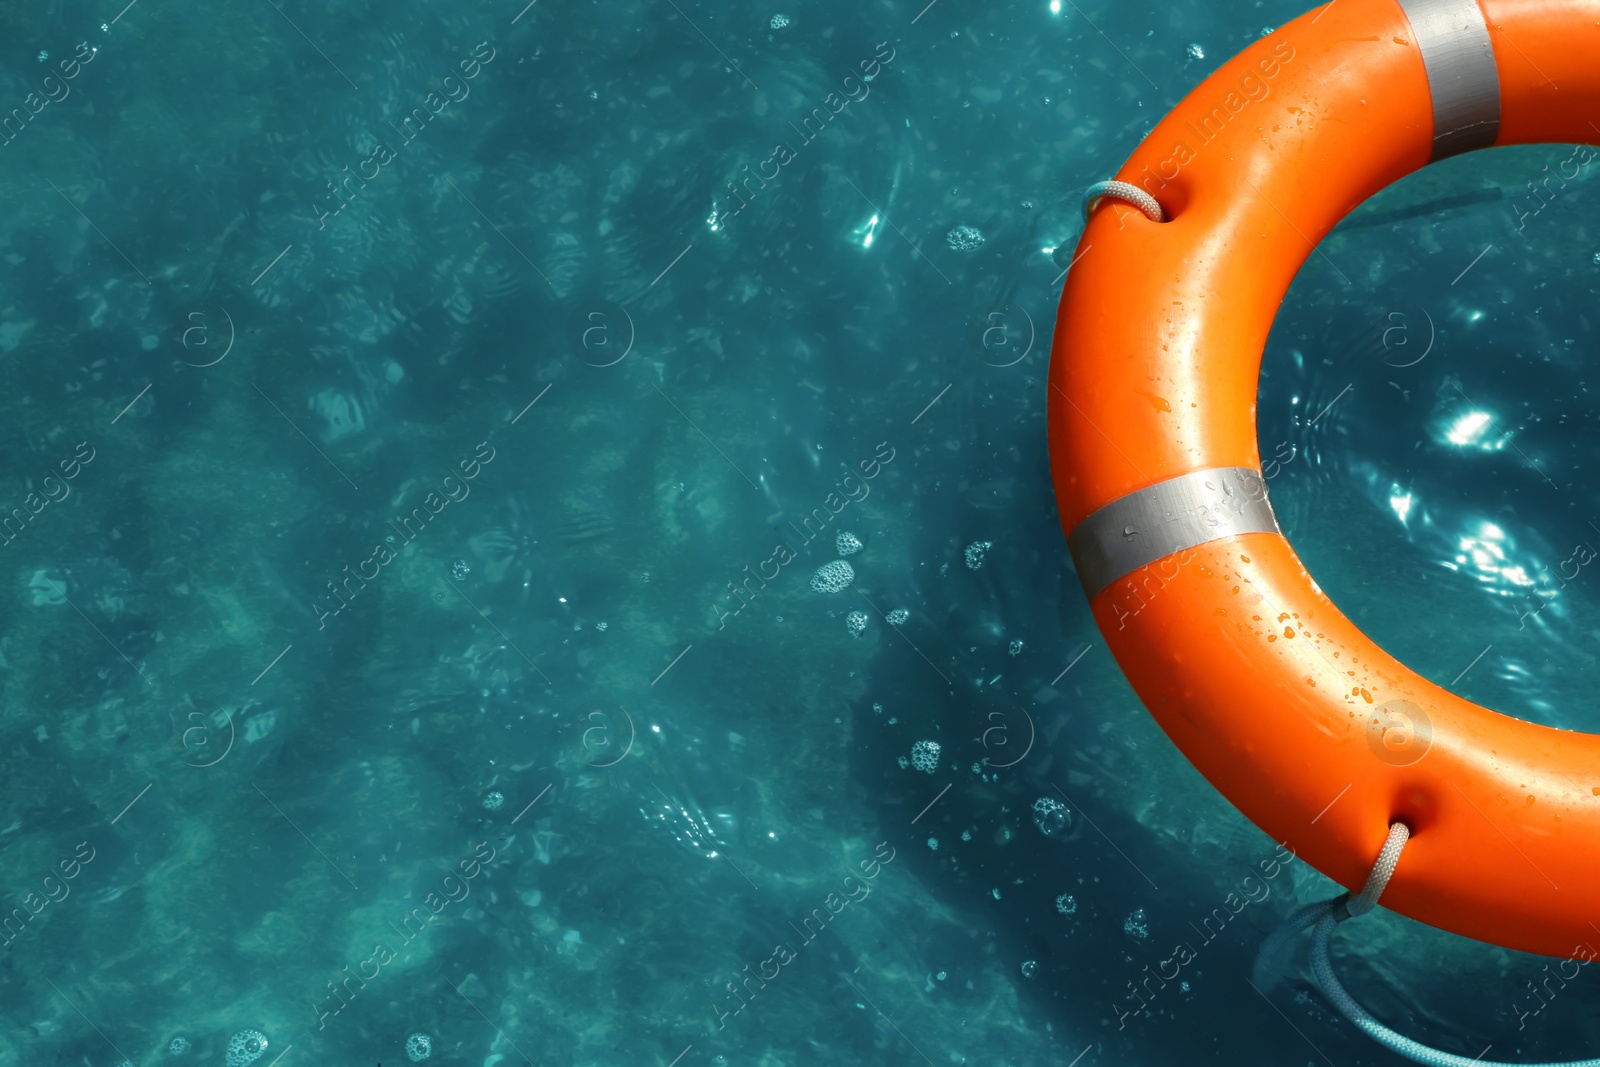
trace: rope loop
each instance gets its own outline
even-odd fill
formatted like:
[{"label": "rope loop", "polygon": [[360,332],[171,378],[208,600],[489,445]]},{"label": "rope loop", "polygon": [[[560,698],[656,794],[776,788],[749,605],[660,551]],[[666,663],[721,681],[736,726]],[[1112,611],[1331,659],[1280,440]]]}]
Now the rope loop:
[{"label": "rope loop", "polygon": [[1111,180],[1092,184],[1085,192],[1083,206],[1084,217],[1086,224],[1097,202],[1102,199],[1114,199],[1126,202],[1140,209],[1143,214],[1153,222],[1165,222],[1163,211],[1155,198],[1137,185],[1119,180]]},{"label": "rope loop", "polygon": [[1593,1058],[1556,1064],[1513,1064],[1492,1062],[1437,1050],[1396,1032],[1377,1020],[1350,996],[1333,971],[1329,951],[1330,938],[1341,922],[1374,909],[1396,869],[1411,830],[1402,822],[1393,822],[1383,847],[1360,895],[1346,893],[1333,899],[1312,903],[1297,910],[1264,942],[1258,957],[1258,966],[1282,948],[1285,942],[1307,927],[1313,928],[1311,962],[1318,986],[1342,1015],[1367,1035],[1397,1054],[1428,1067],[1600,1067],[1600,1059]]}]

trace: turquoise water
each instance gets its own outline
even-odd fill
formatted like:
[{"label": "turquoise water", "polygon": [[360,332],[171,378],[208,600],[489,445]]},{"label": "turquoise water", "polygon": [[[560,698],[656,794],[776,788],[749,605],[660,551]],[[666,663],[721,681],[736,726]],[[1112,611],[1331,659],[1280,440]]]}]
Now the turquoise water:
[{"label": "turquoise water", "polygon": [[[406,1064],[521,1065],[1396,1063],[1331,1013],[1298,957],[1269,989],[1249,983],[1256,946],[1289,910],[1332,889],[1237,815],[1183,760],[1140,707],[1091,623],[1058,526],[1043,443],[1047,345],[1084,186],[1109,176],[1161,115],[1220,63],[1298,6],[860,5],[755,8],[709,4],[240,4],[227,9],[57,1],[0,6],[5,126],[0,455],[8,609],[0,619],[0,1064]],[[1573,154],[1550,145],[1455,158],[1380,195],[1325,241],[1286,299],[1264,363],[1259,432],[1279,518],[1323,588],[1382,643],[1429,678],[1520,717],[1591,730],[1599,581],[1575,546],[1600,543],[1588,374],[1597,267],[1588,168],[1534,213],[1524,186]],[[1539,998],[1547,961],[1464,941],[1379,911],[1340,935],[1338,964],[1353,992],[1399,1030],[1469,1056],[1573,1058],[1600,1048],[1589,972]],[[1252,874],[1268,891],[1237,913],[1216,910]]]}]

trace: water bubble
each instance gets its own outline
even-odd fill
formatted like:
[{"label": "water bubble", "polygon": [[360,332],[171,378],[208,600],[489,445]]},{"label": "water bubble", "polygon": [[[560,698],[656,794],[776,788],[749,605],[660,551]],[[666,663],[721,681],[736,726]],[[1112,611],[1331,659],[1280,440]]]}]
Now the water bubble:
[{"label": "water bubble", "polygon": [[835,560],[818,568],[811,579],[810,584],[815,591],[826,593],[836,593],[848,587],[854,580],[854,571],[850,564],[843,560]]},{"label": "water bubble", "polygon": [[452,564],[451,571],[452,577],[457,581],[463,581],[470,573],[470,565],[463,559],[458,559]]},{"label": "water bubble", "polygon": [[496,790],[488,793],[484,796],[481,803],[484,809],[492,811],[497,810],[504,805],[505,799],[503,792]]},{"label": "water bubble", "polygon": [[174,1055],[181,1055],[187,1052],[190,1047],[190,1042],[187,1038],[180,1035],[173,1038],[169,1044],[168,1049],[169,1054]]},{"label": "water bubble", "polygon": [[865,613],[859,610],[853,610],[846,616],[846,628],[852,637],[860,637],[867,627],[869,619]]},{"label": "water bubble", "polygon": [[886,617],[887,622],[896,626],[901,625],[907,621],[909,617],[909,610],[902,608],[897,608],[889,612]]},{"label": "water bubble", "polygon": [[1070,916],[1076,913],[1077,907],[1077,903],[1074,896],[1064,893],[1057,897],[1055,902],[1057,911],[1063,915]]},{"label": "water bubble", "polygon": [[1033,803],[1033,821],[1042,834],[1050,838],[1060,838],[1071,829],[1071,817],[1066,805],[1052,797],[1040,797]]},{"label": "water bubble", "polygon": [[939,844],[937,838],[930,837],[927,841],[927,847],[932,851],[937,851]]},{"label": "water bubble", "polygon": [[[981,232],[970,226],[962,225],[954,228],[947,233],[947,242],[952,249],[958,251],[971,251],[981,247],[986,240]],[[966,106],[971,106],[969,101]]]},{"label": "water bubble", "polygon": [[1268,26],[1263,26],[1260,31],[1260,36],[1265,37],[1274,32],[1274,27]]},{"label": "water bubble", "polygon": [[1204,51],[1201,45],[1192,42],[1186,49],[1186,53],[1189,59],[1194,60],[1204,60]]},{"label": "water bubble", "polygon": [[969,569],[977,570],[983,565],[987,551],[992,547],[992,542],[986,541],[975,541],[967,546],[964,551],[965,562]]},{"label": "water bubble", "polygon": [[791,24],[791,20],[785,15],[780,13],[772,16],[769,24],[771,29],[777,30],[785,28]]},{"label": "water bubble", "polygon": [[419,1032],[409,1035],[406,1041],[406,1051],[409,1059],[413,1062],[420,1062],[429,1058],[432,1052],[431,1038],[427,1034]]},{"label": "water bubble", "polygon": [[261,1057],[268,1046],[268,1040],[262,1032],[252,1029],[243,1029],[230,1036],[226,1053],[226,1067],[248,1067]]},{"label": "water bubble", "polygon": [[1024,978],[1031,979],[1035,977],[1038,971],[1038,966],[1037,961],[1031,960],[1023,961],[1020,967],[1021,972]]},{"label": "water bubble", "polygon": [[1149,935],[1147,915],[1144,908],[1136,908],[1126,919],[1123,927],[1125,934],[1137,940],[1143,941],[1147,939]]},{"label": "water bubble", "polygon": [[939,743],[931,740],[920,740],[914,743],[911,753],[911,760],[916,769],[931,774],[936,771],[941,750]]},{"label": "water bubble", "polygon": [[1009,642],[1009,654],[1013,656],[1019,655],[1022,651],[1025,643],[1019,639],[1015,639]]},{"label": "water bubble", "polygon": [[842,531],[837,535],[835,544],[837,552],[841,556],[851,555],[862,550],[864,544],[858,536],[848,531]]}]

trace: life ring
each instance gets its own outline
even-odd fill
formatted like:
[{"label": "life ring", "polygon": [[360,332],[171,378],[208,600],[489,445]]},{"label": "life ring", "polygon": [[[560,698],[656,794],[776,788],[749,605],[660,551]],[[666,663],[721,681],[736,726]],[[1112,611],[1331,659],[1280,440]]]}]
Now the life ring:
[{"label": "life ring", "polygon": [[1280,531],[1265,493],[1254,418],[1260,360],[1277,307],[1316,242],[1368,196],[1435,159],[1491,145],[1593,142],[1600,108],[1600,26],[1587,0],[1333,0],[1255,42],[1205,80],[1153,129],[1116,176],[1153,196],[1165,222],[1114,199],[1102,199],[1088,220],[1065,284],[1052,346],[1048,419],[1052,477],[1072,556],[1101,633],[1144,704],[1191,763],[1256,825],[1345,887],[1360,889],[1394,821],[1414,834],[1383,903],[1416,920],[1507,948],[1569,958],[1600,942],[1600,737],[1520,721],[1460,698],[1405,667],[1367,637],[1321,592]]}]

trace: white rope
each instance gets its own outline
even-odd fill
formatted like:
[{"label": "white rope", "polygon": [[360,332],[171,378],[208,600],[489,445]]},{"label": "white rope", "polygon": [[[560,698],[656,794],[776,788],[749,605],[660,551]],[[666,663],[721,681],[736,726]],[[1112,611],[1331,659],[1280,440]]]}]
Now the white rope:
[{"label": "white rope", "polygon": [[1349,894],[1301,907],[1264,942],[1257,959],[1264,959],[1307,926],[1313,926],[1311,958],[1317,982],[1333,1005],[1352,1023],[1388,1049],[1428,1067],[1600,1067],[1600,1058],[1552,1064],[1511,1064],[1470,1058],[1433,1049],[1387,1028],[1366,1011],[1345,990],[1332,969],[1329,953],[1330,936],[1342,921],[1374,908],[1398,866],[1403,847],[1411,834],[1405,823],[1393,823],[1384,845],[1362,892],[1353,897]]},{"label": "white rope", "polygon": [[1123,201],[1139,208],[1148,219],[1158,223],[1164,221],[1164,214],[1158,202],[1146,191],[1134,184],[1117,180],[1094,183],[1085,192],[1083,207],[1084,217],[1086,223],[1098,200],[1110,198]]},{"label": "white rope", "polygon": [[1410,835],[1409,827],[1405,823],[1397,822],[1392,824],[1379,856],[1361,893],[1347,905],[1347,917],[1354,917],[1365,913],[1373,908],[1392,877],[1400,859],[1401,852]]}]

